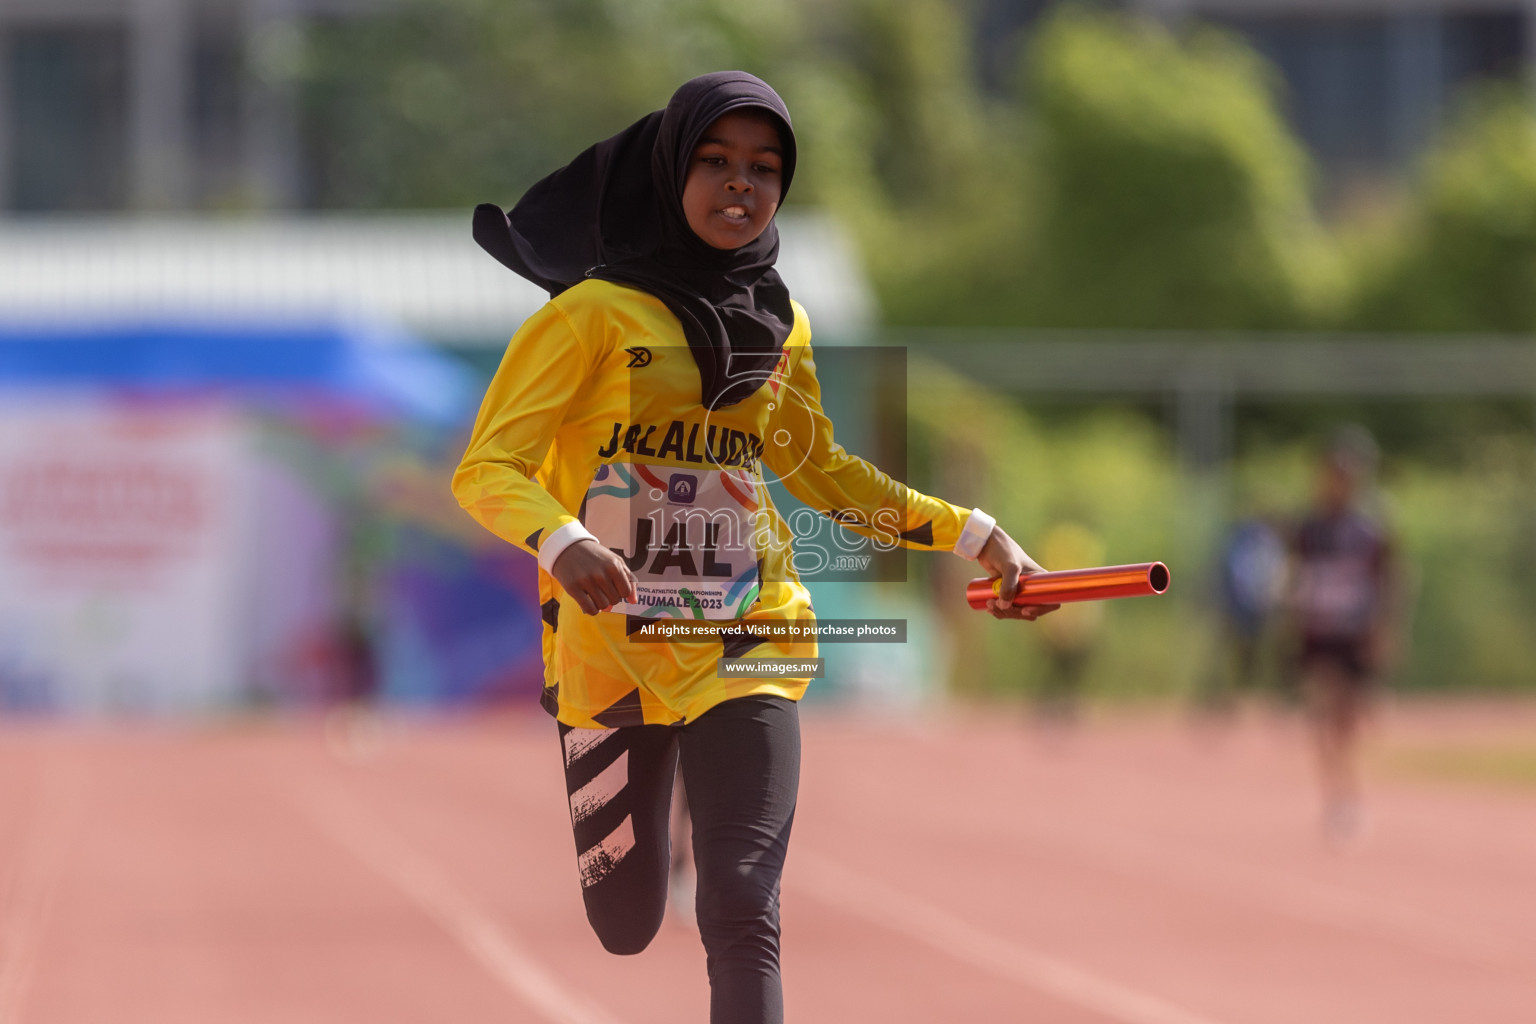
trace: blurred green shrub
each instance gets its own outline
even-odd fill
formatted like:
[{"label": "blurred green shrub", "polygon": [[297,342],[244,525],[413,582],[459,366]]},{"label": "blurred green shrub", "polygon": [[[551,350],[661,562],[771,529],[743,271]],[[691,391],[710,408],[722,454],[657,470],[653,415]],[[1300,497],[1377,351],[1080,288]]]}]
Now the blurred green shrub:
[{"label": "blurred green shrub", "polygon": [[1200,27],[1181,40],[1154,23],[1068,7],[1045,22],[1030,39],[1024,65],[1033,132],[1031,153],[1039,214],[1027,273],[1020,277],[1022,320],[1037,325],[1110,328],[1268,328],[1308,326],[1326,318],[1338,296],[1338,269],[1328,240],[1315,221],[1309,198],[1310,161],[1277,110],[1273,73],[1253,51],[1232,34]]},{"label": "blurred green shrub", "polygon": [[1457,468],[1403,465],[1389,487],[1395,519],[1416,578],[1412,644],[1399,681],[1404,688],[1420,690],[1532,690],[1536,683],[1536,553],[1536,456],[1527,437],[1468,439],[1469,456]]},{"label": "blurred green shrub", "polygon": [[[1202,29],[1182,38],[1132,17],[1065,10],[1040,23],[1022,54],[1019,89],[989,96],[976,81],[971,6],[962,0],[799,0],[750,8],[703,0],[401,0],[374,17],[312,25],[303,52],[281,70],[298,84],[318,183],[314,204],[327,207],[464,206],[483,200],[509,202],[541,175],[663,101],[689,75],[740,66],[776,84],[794,112],[803,158],[792,199],[826,206],[859,237],[889,322],[1121,328],[1281,328],[1341,324],[1373,330],[1532,331],[1536,325],[1536,120],[1523,93],[1485,93],[1461,108],[1401,215],[1340,256],[1310,210],[1308,160],[1276,112],[1273,76],[1235,37]],[[1117,697],[1184,694],[1205,667],[1204,568],[1218,542],[1220,499],[1181,476],[1162,430],[1145,418],[1122,412],[1049,423],[932,365],[913,367],[914,485],[987,506],[1026,544],[1065,517],[1084,522],[1105,540],[1110,561],[1165,558],[1176,570],[1170,598],[1110,605],[1089,689]],[[1405,547],[1422,580],[1413,648],[1400,680],[1408,687],[1536,687],[1536,532],[1536,470],[1528,443],[1491,444],[1481,419],[1433,461],[1404,461],[1390,489]],[[953,678],[986,688],[1028,691],[1039,684],[1038,636],[963,612]],[[1298,509],[1310,491],[1304,412],[1282,424],[1234,468],[1270,512]],[[1403,405],[1403,413],[1445,436],[1445,406]]]},{"label": "blurred green shrub", "polygon": [[1360,282],[1350,326],[1367,330],[1521,332],[1536,330],[1536,112],[1525,89],[1487,87],[1473,92],[1455,113],[1441,142],[1430,153],[1400,215],[1357,240],[1355,255]]}]

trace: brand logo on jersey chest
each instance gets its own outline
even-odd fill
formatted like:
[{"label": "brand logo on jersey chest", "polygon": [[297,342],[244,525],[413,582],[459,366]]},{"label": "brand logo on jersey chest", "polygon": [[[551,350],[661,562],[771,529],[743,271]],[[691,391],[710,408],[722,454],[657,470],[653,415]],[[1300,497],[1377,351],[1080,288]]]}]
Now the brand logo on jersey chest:
[{"label": "brand logo on jersey chest", "polygon": [[693,474],[675,473],[670,476],[668,491],[668,501],[675,504],[692,504],[696,495],[697,479]]}]

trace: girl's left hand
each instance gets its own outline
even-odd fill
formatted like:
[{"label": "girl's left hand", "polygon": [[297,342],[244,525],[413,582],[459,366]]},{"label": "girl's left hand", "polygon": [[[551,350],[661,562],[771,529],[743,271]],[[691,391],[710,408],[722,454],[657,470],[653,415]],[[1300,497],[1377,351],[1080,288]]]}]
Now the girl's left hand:
[{"label": "girl's left hand", "polygon": [[1018,590],[1018,579],[1021,574],[1045,571],[999,526],[994,526],[993,531],[977,557],[978,564],[987,571],[991,578],[1001,580],[998,596],[989,603],[988,609],[995,618],[1033,620],[1058,608],[1060,604],[1015,607],[1012,602]]}]

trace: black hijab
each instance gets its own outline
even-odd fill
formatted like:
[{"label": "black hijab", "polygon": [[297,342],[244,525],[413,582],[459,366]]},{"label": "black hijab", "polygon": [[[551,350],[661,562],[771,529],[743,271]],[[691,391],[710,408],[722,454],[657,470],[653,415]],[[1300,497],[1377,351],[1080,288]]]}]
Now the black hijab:
[{"label": "black hijab", "polygon": [[728,112],[754,108],[775,117],[783,148],[782,193],[787,193],[795,169],[795,142],[786,106],[770,86],[746,72],[728,71],[696,77],[679,88],[666,106],[578,155],[570,164],[536,183],[507,215],[490,203],[476,207],[474,239],[506,266],[555,295],[591,276],[639,288],[658,297],[678,317],[700,373],[702,404],[711,409],[737,404],[757,390],[772,371],[794,322],[788,289],[773,268],[780,244],[774,222],[753,242],[734,250],[716,250],[693,234],[682,208],[682,194],[694,147],[710,124]]}]

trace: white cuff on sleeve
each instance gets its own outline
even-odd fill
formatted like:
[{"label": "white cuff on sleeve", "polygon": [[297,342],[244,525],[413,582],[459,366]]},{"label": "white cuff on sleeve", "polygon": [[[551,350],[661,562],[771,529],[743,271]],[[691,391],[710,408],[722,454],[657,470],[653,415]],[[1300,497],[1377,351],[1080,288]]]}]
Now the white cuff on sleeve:
[{"label": "white cuff on sleeve", "polygon": [[582,540],[598,540],[580,521],[572,521],[554,531],[540,545],[538,556],[539,566],[546,572],[551,572],[556,559],[572,544]]},{"label": "white cuff on sleeve", "polygon": [[994,518],[977,508],[973,509],[953,549],[955,553],[969,560],[975,560],[990,536],[996,523]]}]

